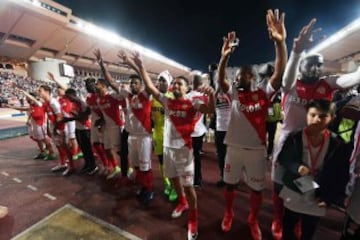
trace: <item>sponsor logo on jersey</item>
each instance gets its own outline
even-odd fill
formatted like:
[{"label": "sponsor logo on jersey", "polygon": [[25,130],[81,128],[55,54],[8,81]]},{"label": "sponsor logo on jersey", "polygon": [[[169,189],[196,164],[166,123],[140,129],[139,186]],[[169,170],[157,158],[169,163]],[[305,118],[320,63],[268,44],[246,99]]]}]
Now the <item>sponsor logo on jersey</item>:
[{"label": "sponsor logo on jersey", "polygon": [[249,113],[259,111],[262,109],[260,103],[251,104],[247,105],[240,103],[238,107],[238,108],[241,112],[245,112],[244,111]]}]

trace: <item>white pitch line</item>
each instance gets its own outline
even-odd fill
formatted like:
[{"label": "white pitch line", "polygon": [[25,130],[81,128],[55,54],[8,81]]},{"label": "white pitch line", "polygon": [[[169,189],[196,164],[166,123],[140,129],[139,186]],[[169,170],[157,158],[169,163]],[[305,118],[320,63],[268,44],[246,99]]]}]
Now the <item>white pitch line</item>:
[{"label": "white pitch line", "polygon": [[33,191],[37,191],[37,188],[36,187],[31,185],[27,185],[27,189],[28,188]]},{"label": "white pitch line", "polygon": [[6,172],[4,171],[3,171],[2,170],[1,174],[7,177],[10,175]]},{"label": "white pitch line", "polygon": [[22,183],[22,180],[18,178],[13,178],[13,182],[14,181],[18,183]]},{"label": "white pitch line", "polygon": [[47,198],[48,198],[48,199],[53,201],[56,200],[56,197],[50,194],[46,193],[42,195]]}]

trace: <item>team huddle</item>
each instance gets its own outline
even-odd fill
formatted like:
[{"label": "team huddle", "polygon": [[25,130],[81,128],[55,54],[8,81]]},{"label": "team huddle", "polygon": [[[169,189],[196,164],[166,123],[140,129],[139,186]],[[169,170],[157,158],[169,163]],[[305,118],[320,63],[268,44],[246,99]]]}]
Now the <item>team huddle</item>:
[{"label": "team huddle", "polygon": [[[52,89],[46,85],[40,86],[37,93],[23,91],[30,106],[16,109],[29,111],[29,135],[38,145],[40,151],[37,159],[52,160],[57,158],[53,145],[58,149],[59,162],[50,170],[66,176],[75,173],[74,162],[80,157],[84,158],[85,164],[79,172],[92,175],[99,171],[109,180],[121,174],[121,181],[128,181],[131,175],[139,186],[136,197],[141,203],[148,205],[154,198],[153,172],[151,158],[153,151],[158,158],[165,191],[170,201],[178,201],[171,218],[178,218],[188,210],[187,240],[195,240],[198,236],[198,205],[195,187],[201,185],[201,175],[200,154],[203,137],[207,130],[204,124],[204,114],[211,114],[214,118],[216,152],[219,164],[219,186],[224,186],[225,205],[221,228],[223,232],[230,232],[233,223],[237,184],[242,178],[250,190],[250,209],[247,221],[253,240],[262,240],[262,235],[258,218],[263,199],[262,193],[266,180],[266,152],[269,142],[267,134],[267,121],[269,114],[273,114],[272,101],[277,94],[281,94],[281,107],[283,115],[279,138],[275,145],[272,157],[273,204],[274,214],[271,229],[274,239],[297,239],[308,240],[313,238],[320,218],[325,215],[327,206],[343,203],[346,210],[342,239],[360,239],[360,210],[357,203],[360,197],[359,164],[360,125],[353,118],[353,135],[351,141],[347,141],[329,129],[335,117],[336,107],[333,101],[334,92],[360,85],[360,67],[355,72],[338,76],[323,76],[322,69],[324,61],[322,55],[305,53],[311,45],[315,18],[303,27],[294,42],[289,60],[286,43],[285,14],[275,10],[268,10],[266,17],[270,40],[274,42],[275,54],[273,69],[265,81],[259,81],[259,74],[252,64],[241,66],[235,75],[235,79],[228,79],[226,72],[228,62],[237,45],[236,32],[230,32],[224,38],[214,86],[203,85],[199,78],[194,78],[192,90],[189,91],[189,80],[183,76],[174,77],[166,70],[160,73],[154,84],[139,53],[135,52],[131,54],[122,51],[118,53],[119,60],[137,73],[129,76],[129,87],[116,82],[106,68],[100,50],[95,48],[94,53],[104,78],[86,78],[87,97],[78,96],[77,91],[60,84],[50,72],[48,78],[58,84],[58,99],[51,96]],[[351,142],[352,146],[347,158],[343,162],[345,148]],[[96,164],[96,158],[100,159],[100,163]]]}]

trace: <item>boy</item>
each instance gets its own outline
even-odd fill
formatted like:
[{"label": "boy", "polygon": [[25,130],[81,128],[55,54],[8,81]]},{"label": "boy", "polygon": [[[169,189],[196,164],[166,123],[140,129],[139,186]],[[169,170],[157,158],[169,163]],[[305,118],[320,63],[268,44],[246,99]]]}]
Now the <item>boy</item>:
[{"label": "boy", "polygon": [[[341,154],[343,144],[342,140],[328,130],[328,126],[334,117],[334,106],[330,101],[323,99],[318,99],[310,102],[307,106],[307,126],[301,130],[291,133],[287,138],[278,156],[279,163],[284,167],[285,171],[283,178],[284,186],[280,192],[280,196],[283,200],[285,209],[284,211],[282,236],[284,240],[291,239],[295,239],[295,226],[301,219],[301,239],[312,239],[321,216],[324,216],[326,212],[326,206],[343,194],[345,190],[345,186],[338,186],[330,184],[331,178],[336,175],[338,179],[347,178],[346,173],[346,168],[338,158],[337,154]],[[313,186],[307,189],[302,188],[309,183]]]}]

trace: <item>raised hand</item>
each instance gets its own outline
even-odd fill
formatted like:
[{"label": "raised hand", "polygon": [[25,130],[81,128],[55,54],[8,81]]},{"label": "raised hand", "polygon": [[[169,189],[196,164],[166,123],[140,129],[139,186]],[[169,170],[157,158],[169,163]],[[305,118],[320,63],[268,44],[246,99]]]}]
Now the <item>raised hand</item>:
[{"label": "raised hand", "polygon": [[209,86],[205,86],[201,88],[200,91],[201,92],[208,96],[211,96],[215,94],[215,92],[213,88]]},{"label": "raised hand", "polygon": [[138,51],[134,51],[136,52],[133,52],[132,57],[132,59],[135,64],[138,68],[141,68],[143,66],[143,62],[141,58],[140,53]]},{"label": "raised hand", "polygon": [[235,46],[232,46],[231,43],[235,41],[236,41],[236,33],[233,31],[228,33],[227,37],[223,37],[223,44],[221,52],[222,56],[223,57],[227,57],[235,50]]},{"label": "raised hand", "polygon": [[125,51],[123,50],[121,50],[119,51],[117,56],[121,59],[121,63],[124,64],[128,65],[129,66],[135,70],[136,72],[138,71],[138,67],[136,63],[135,63],[133,59],[129,58]]},{"label": "raised hand", "polygon": [[270,39],[276,42],[280,42],[285,41],[286,37],[286,31],[284,22],[285,18],[285,13],[281,13],[281,17],[279,14],[279,10],[277,9],[273,10],[269,9],[267,12],[266,18],[269,35]]},{"label": "raised hand", "polygon": [[101,53],[100,49],[95,49],[93,52],[93,53],[95,56],[98,62],[100,62],[102,59]]},{"label": "raised hand", "polygon": [[53,74],[54,73],[48,72],[48,78],[53,81],[55,80],[55,78]]},{"label": "raised hand", "polygon": [[128,64],[129,60],[129,59],[125,51],[124,50],[120,50],[117,55],[121,60],[121,63],[124,64]]},{"label": "raised hand", "polygon": [[299,33],[298,37],[294,39],[293,50],[293,51],[297,53],[301,53],[303,50],[308,49],[313,45],[313,36],[312,38],[313,33],[321,30],[317,29],[314,31],[313,30],[313,26],[315,25],[316,21],[316,20],[314,17],[307,25],[303,27]]}]

